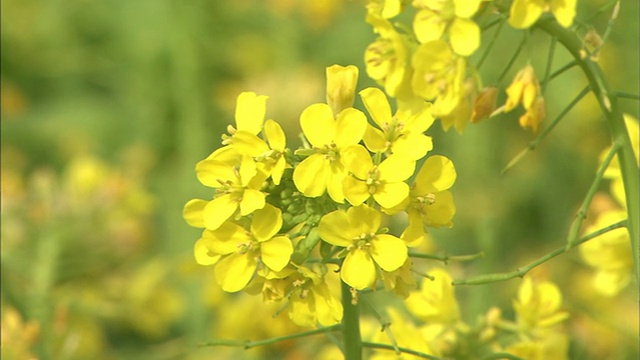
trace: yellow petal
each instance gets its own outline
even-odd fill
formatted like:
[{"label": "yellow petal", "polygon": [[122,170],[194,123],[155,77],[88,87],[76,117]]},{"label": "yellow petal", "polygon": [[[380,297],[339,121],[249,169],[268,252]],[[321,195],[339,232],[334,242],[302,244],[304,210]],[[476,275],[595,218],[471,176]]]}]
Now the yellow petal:
[{"label": "yellow petal", "polygon": [[263,208],[255,211],[251,224],[251,232],[255,238],[257,240],[261,242],[271,239],[281,228],[283,222],[281,214],[281,210],[269,204],[265,204]]},{"label": "yellow petal", "polygon": [[337,324],[342,320],[343,314],[343,308],[339,299],[332,295],[326,283],[321,283],[311,289],[315,299],[315,306],[318,322],[324,326],[329,326]]},{"label": "yellow petal", "polygon": [[287,165],[287,163],[284,156],[281,156],[273,167],[271,173],[271,177],[275,185],[279,185],[282,177]]},{"label": "yellow petal", "polygon": [[373,168],[373,164],[370,153],[361,145],[353,145],[348,147],[347,147],[340,152],[341,159],[347,170],[355,175],[359,180],[367,180],[369,173]]},{"label": "yellow petal", "polygon": [[376,124],[383,129],[392,122],[392,112],[386,96],[379,88],[369,87],[359,92],[366,109]]},{"label": "yellow petal", "polygon": [[478,26],[474,21],[460,18],[456,18],[451,25],[449,29],[450,42],[453,49],[457,54],[464,56],[469,56],[476,51],[480,44],[480,30]]},{"label": "yellow petal", "polygon": [[233,253],[219,261],[215,268],[215,277],[217,282],[225,292],[236,292],[241,290],[248,284],[252,277],[257,266],[255,256],[250,252],[245,254]]},{"label": "yellow petal", "polygon": [[413,175],[415,168],[415,162],[404,157],[395,155],[392,155],[383,161],[379,166],[380,180],[388,182],[400,182],[407,179]]},{"label": "yellow petal", "polygon": [[255,211],[255,210],[263,208],[265,205],[265,194],[260,191],[252,189],[245,189],[242,196],[242,199],[239,204],[240,208],[240,212],[242,216],[245,216]]},{"label": "yellow petal", "polygon": [[225,194],[210,201],[205,207],[203,212],[205,227],[210,230],[215,230],[234,214],[238,207],[238,202],[229,194]]},{"label": "yellow petal", "polygon": [[240,185],[244,187],[248,186],[249,182],[256,176],[258,172],[256,163],[251,156],[244,155],[242,158],[239,170],[240,181]]},{"label": "yellow petal", "polygon": [[196,164],[196,174],[199,181],[204,185],[210,187],[217,188],[222,186],[221,182],[237,182],[238,178],[234,170],[233,166],[213,160],[202,160]]},{"label": "yellow petal", "polygon": [[372,286],[376,279],[376,271],[374,263],[368,252],[356,248],[348,253],[342,265],[341,271],[341,279],[347,284],[356,290],[360,290]]},{"label": "yellow petal", "polygon": [[353,106],[358,77],[358,69],[356,66],[352,65],[345,67],[338,65],[334,65],[326,68],[326,85],[327,104],[329,104],[335,115],[339,114],[343,109]]},{"label": "yellow petal", "polygon": [[420,10],[415,16],[413,23],[413,28],[417,38],[420,43],[426,43],[431,41],[440,39],[445,30],[447,23],[436,13],[427,9]]},{"label": "yellow petal", "polygon": [[380,227],[382,218],[380,212],[366,205],[362,205],[360,206],[352,207],[347,210],[347,214],[349,221],[349,231],[354,234],[350,238],[352,239],[363,234],[369,234],[377,232]]},{"label": "yellow petal", "polygon": [[509,24],[515,28],[520,29],[528,28],[538,20],[542,14],[546,5],[546,0],[515,0],[512,4],[510,10]]},{"label": "yellow petal", "polygon": [[233,146],[240,154],[255,157],[269,150],[269,148],[265,142],[256,135],[246,131],[237,131],[233,137]]},{"label": "yellow petal", "polygon": [[418,160],[425,156],[429,151],[433,149],[433,143],[432,138],[423,134],[410,132],[412,133],[405,133],[393,143],[392,150],[393,154],[412,160]]},{"label": "yellow petal", "polygon": [[331,143],[334,138],[334,135],[336,131],[336,125],[331,108],[326,104],[319,103],[308,106],[303,112],[300,117],[300,121],[301,127],[305,136],[312,145],[320,148]]},{"label": "yellow petal", "polygon": [[343,183],[345,198],[354,206],[358,206],[365,202],[371,195],[368,191],[369,189],[365,182],[357,179],[351,176],[345,178]]},{"label": "yellow petal", "polygon": [[407,248],[405,243],[400,239],[394,236],[386,234],[377,234],[371,242],[370,254],[378,265],[385,271],[394,271],[404,264],[407,258]]},{"label": "yellow petal", "polygon": [[206,245],[205,245],[208,240],[201,238],[194,244],[194,255],[196,262],[200,265],[206,266],[215,264],[220,260],[221,255],[210,252]]},{"label": "yellow petal", "polygon": [[567,28],[573,24],[573,21],[576,15],[576,0],[551,0],[551,10],[559,24],[564,27]]},{"label": "yellow petal", "polygon": [[271,149],[276,150],[281,152],[285,150],[286,144],[286,136],[281,126],[275,121],[270,119],[265,122],[263,130],[268,142]]},{"label": "yellow petal", "polygon": [[293,294],[290,299],[290,302],[288,314],[289,318],[298,326],[315,327],[317,324],[317,320],[315,308],[314,298],[310,296],[298,296],[297,294]]},{"label": "yellow petal", "polygon": [[423,195],[430,192],[435,192],[449,189],[455,182],[457,175],[453,163],[447,157],[436,155],[428,158],[422,166],[417,175],[414,182],[415,190],[414,190],[416,194]]},{"label": "yellow petal", "polygon": [[[359,110],[352,108],[346,108],[338,116],[336,122],[336,131],[334,141],[338,148],[340,149],[348,146],[357,144],[362,138],[365,132],[367,124],[366,116]],[[320,131],[327,131],[322,129],[317,129]]]},{"label": "yellow petal", "polygon": [[454,217],[456,210],[452,195],[449,191],[443,191],[441,192],[431,193],[435,198],[435,203],[428,205],[426,204],[422,206],[422,220],[425,225],[431,227],[452,227],[452,218]]},{"label": "yellow petal", "polygon": [[331,162],[329,167],[330,171],[327,181],[327,192],[333,201],[339,203],[343,203],[344,201],[343,183],[348,173],[340,161],[336,161]]},{"label": "yellow petal", "polygon": [[206,230],[203,234],[203,238],[210,240],[206,244],[209,250],[215,253],[223,255],[229,254],[238,251],[238,244],[246,244],[252,241],[251,236],[247,234],[246,230],[242,227],[234,223],[227,221],[215,230]]},{"label": "yellow petal", "polygon": [[199,228],[205,228],[204,217],[203,213],[205,207],[208,203],[208,201],[200,199],[192,199],[186,203],[183,209],[183,217],[187,223],[191,226]]},{"label": "yellow petal", "polygon": [[313,154],[302,161],[295,169],[293,175],[294,184],[306,197],[317,197],[324,194],[330,171],[329,165],[327,160],[325,160],[322,154]]},{"label": "yellow petal", "polygon": [[455,16],[462,18],[469,18],[473,16],[477,12],[479,7],[482,0],[453,0],[455,8]]},{"label": "yellow petal", "polygon": [[237,130],[246,131],[252,134],[257,135],[262,128],[266,110],[266,104],[267,96],[259,96],[252,92],[244,92],[239,95],[237,99],[235,117],[237,128]]},{"label": "yellow petal", "polygon": [[337,246],[346,247],[352,244],[353,240],[353,237],[357,236],[357,230],[350,227],[349,219],[347,213],[341,210],[337,210],[323,216],[318,225],[318,232],[321,238],[328,243]]},{"label": "yellow petal", "polygon": [[293,252],[293,247],[290,239],[285,236],[278,236],[260,244],[261,258],[264,264],[272,270],[275,271],[280,271],[288,264]]},{"label": "yellow petal", "polygon": [[384,208],[392,208],[400,204],[403,200],[407,198],[409,194],[409,187],[406,183],[402,182],[397,182],[395,183],[386,183],[381,186],[377,187],[376,191],[373,196],[377,203],[381,205]]}]

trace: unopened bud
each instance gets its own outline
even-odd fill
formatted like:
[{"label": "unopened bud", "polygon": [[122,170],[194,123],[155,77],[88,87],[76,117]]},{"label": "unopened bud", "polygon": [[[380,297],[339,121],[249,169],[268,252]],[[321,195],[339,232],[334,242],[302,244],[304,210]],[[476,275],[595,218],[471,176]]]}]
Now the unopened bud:
[{"label": "unopened bud", "polygon": [[327,103],[332,109],[335,116],[336,116],[343,110],[354,105],[355,93],[359,72],[357,67],[353,65],[345,67],[338,65],[333,65],[326,68],[327,88]]}]

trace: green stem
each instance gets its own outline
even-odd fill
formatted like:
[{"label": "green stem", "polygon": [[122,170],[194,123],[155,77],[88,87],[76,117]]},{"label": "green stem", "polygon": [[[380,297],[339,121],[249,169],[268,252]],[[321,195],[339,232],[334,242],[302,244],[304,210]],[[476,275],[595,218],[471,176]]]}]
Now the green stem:
[{"label": "green stem", "polygon": [[528,40],[529,36],[529,32],[525,32],[524,36],[518,47],[510,60],[504,70],[501,74],[496,82],[499,86],[500,85],[502,81],[513,65],[526,44]]},{"label": "green stem", "polygon": [[[522,277],[535,267],[555,257],[568,251],[567,246],[563,246],[556,249],[536,260],[511,272],[488,274],[478,276],[467,279],[454,280],[451,285],[477,285],[503,281],[509,280],[518,277]],[[581,238],[573,243],[572,248],[605,233],[619,228],[624,227],[628,224],[628,220],[623,220],[594,232]]]},{"label": "green stem", "polygon": [[519,162],[525,156],[532,151],[536,149],[539,144],[555,127],[564,117],[582,98],[588,94],[590,90],[590,86],[586,86],[572,101],[572,102],[567,105],[563,111],[556,116],[549,126],[546,127],[534,140],[530,142],[528,146],[512,159],[502,171],[501,173],[504,174]]},{"label": "green stem", "polygon": [[597,190],[605,172],[616,153],[620,145],[614,143],[597,172],[595,177],[580,208],[577,213],[575,218],[571,225],[567,241],[567,250],[570,249],[577,238],[582,224],[587,215],[588,208]]},{"label": "green stem", "polygon": [[573,60],[554,72],[546,79],[541,83],[542,88],[546,87],[547,83],[549,82],[566,71],[572,68],[578,64],[575,60]]},{"label": "green stem", "polygon": [[361,338],[359,320],[359,308],[357,302],[353,301],[353,299],[350,286],[343,282],[341,282],[343,313],[342,325],[345,360],[362,360],[362,348],[363,344]]},{"label": "green stem", "polygon": [[555,48],[557,41],[556,37],[552,37],[551,40],[550,48],[549,48],[547,60],[545,72],[542,84],[542,91],[541,89],[542,94],[545,94],[551,69],[555,52]]},{"label": "green stem", "polygon": [[342,326],[338,324],[333,326],[320,328],[313,330],[295,334],[255,341],[247,340],[215,339],[205,343],[198,344],[198,347],[219,346],[233,346],[244,347],[246,350],[254,347],[268,345],[288,340],[320,334],[327,333],[339,330]]},{"label": "green stem", "polygon": [[625,99],[640,100],[640,95],[638,94],[629,93],[625,92],[620,92],[620,91],[615,93],[615,96],[621,99]]},{"label": "green stem", "polygon": [[402,353],[410,354],[416,356],[427,359],[436,360],[440,360],[441,358],[431,355],[414,350],[402,347],[395,347],[391,345],[378,343],[368,342],[362,342],[362,346],[370,348],[384,349],[388,350],[399,351]]},{"label": "green stem", "polygon": [[562,27],[552,19],[547,18],[538,22],[536,26],[553,36],[557,37],[559,42],[569,51],[582,69],[586,76],[610,127],[612,142],[620,144],[618,155],[627,204],[629,222],[628,227],[633,255],[636,279],[640,278],[640,251],[638,243],[640,236],[640,176],[633,148],[623,116],[618,107],[617,100],[605,81],[604,75],[599,65],[588,57],[582,59],[581,52],[582,44],[576,34]]},{"label": "green stem", "polygon": [[412,252],[410,251],[408,255],[411,257],[438,260],[443,262],[446,264],[450,261],[471,261],[479,258],[483,258],[485,256],[484,251],[476,254],[464,255],[455,255],[451,256],[447,255],[438,255]]},{"label": "green stem", "polygon": [[498,19],[502,21],[500,22],[498,27],[494,33],[483,54],[481,58],[478,62],[476,66],[476,70],[480,70],[481,67],[491,51],[498,38],[500,33],[506,22],[506,20],[502,19]]}]

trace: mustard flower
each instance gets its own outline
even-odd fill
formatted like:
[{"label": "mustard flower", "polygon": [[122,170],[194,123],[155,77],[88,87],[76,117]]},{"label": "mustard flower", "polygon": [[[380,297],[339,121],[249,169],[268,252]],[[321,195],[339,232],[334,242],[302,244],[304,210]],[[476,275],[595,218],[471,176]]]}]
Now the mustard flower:
[{"label": "mustard flower", "polygon": [[334,116],[337,116],[342,110],[353,106],[355,98],[355,91],[357,84],[359,71],[357,67],[353,65],[345,67],[338,65],[333,65],[326,68],[326,88],[327,104],[332,108]]},{"label": "mustard flower", "polygon": [[533,360],[542,360],[551,359],[564,360],[568,359],[569,343],[569,339],[567,335],[559,331],[549,330],[537,332],[535,336],[531,336],[523,337],[517,342],[508,346],[504,351],[508,353],[524,359]]},{"label": "mustard flower", "polygon": [[420,43],[426,43],[435,40],[439,40],[446,33],[451,46],[456,53],[463,56],[469,56],[480,46],[480,29],[476,23],[471,19],[477,11],[482,0],[413,0],[413,6],[419,9],[412,24],[417,38]]},{"label": "mustard flower", "polygon": [[527,65],[517,73],[513,81],[506,90],[507,98],[504,108],[505,113],[511,110],[521,103],[527,112],[520,118],[520,125],[523,127],[530,127],[533,131],[537,131],[538,126],[545,114],[544,107],[544,101],[541,95],[541,90],[532,65]]},{"label": "mustard flower", "polygon": [[432,138],[423,134],[435,122],[431,112],[431,104],[423,102],[419,110],[412,112],[407,110],[399,111],[392,115],[391,108],[385,94],[379,89],[371,87],[363,90],[359,93],[368,112],[378,128],[369,124],[363,137],[366,147],[373,152],[379,152],[397,155],[413,160],[418,160],[425,156],[433,147]]},{"label": "mustard flower", "polygon": [[406,299],[410,294],[410,292],[416,288],[416,282],[415,277],[412,271],[412,262],[410,258],[407,258],[402,266],[392,272],[382,271],[382,279],[384,284],[385,290],[389,291],[393,289],[395,294],[400,296]]},{"label": "mustard flower", "polygon": [[358,206],[372,196],[378,204],[386,208],[395,206],[404,200],[409,195],[409,187],[404,181],[414,174],[415,162],[397,155],[393,155],[385,159],[378,165],[374,165],[369,152],[362,145],[353,145],[343,150],[343,163],[352,175],[345,178],[343,184],[345,197],[353,206]]},{"label": "mustard flower", "polygon": [[435,280],[424,280],[419,291],[412,292],[409,297],[405,300],[408,310],[417,317],[425,322],[429,322],[445,324],[456,322],[459,318],[459,308],[455,297],[454,288],[452,284],[452,279],[446,270],[439,268],[435,268],[428,273],[433,276]]},{"label": "mustard flower", "polygon": [[[630,244],[628,231],[624,227],[610,231],[595,238],[579,246],[580,254],[583,260],[590,266],[596,269],[596,273],[593,279],[593,287],[600,293],[607,296],[615,296],[630,283],[632,277],[633,267],[632,250]],[[627,212],[623,210],[611,210],[599,214],[594,224],[585,229],[585,233],[590,233],[610,225],[627,218]]]},{"label": "mustard flower", "polygon": [[228,128],[230,135],[222,135],[223,145],[228,145],[233,143],[233,138],[238,131],[245,132],[250,134],[257,135],[262,129],[266,111],[266,102],[269,97],[262,95],[258,95],[253,92],[243,92],[238,95],[236,102],[235,117],[236,127],[230,126]]},{"label": "mustard flower", "polygon": [[273,182],[277,185],[279,184],[285,169],[288,165],[285,158],[284,154],[286,146],[286,136],[280,125],[275,121],[270,119],[265,122],[262,131],[267,140],[266,142],[256,135],[245,131],[237,131],[233,137],[233,147],[241,154],[245,156],[250,156],[256,163],[257,170],[272,178]]},{"label": "mustard flower", "polygon": [[449,115],[460,103],[460,97],[465,95],[464,81],[467,67],[465,59],[453,53],[449,45],[445,42],[441,40],[435,40],[420,45],[414,54],[412,60],[414,71],[412,79],[412,88],[417,95],[428,101],[434,100],[432,111],[433,116],[438,117]]},{"label": "mustard flower", "polygon": [[554,283],[546,281],[534,283],[531,278],[526,276],[519,288],[517,300],[514,300],[513,307],[517,314],[517,318],[521,328],[525,332],[532,330],[547,328],[557,324],[568,318],[568,313],[559,311],[562,304],[562,295],[557,287]]},{"label": "mustard flower", "polygon": [[329,244],[346,248],[346,254],[340,272],[342,280],[351,287],[360,290],[373,285],[376,280],[376,265],[386,271],[393,271],[402,266],[407,258],[407,248],[402,240],[394,236],[380,232],[380,228],[382,217],[381,213],[365,205],[351,207],[347,211],[337,210],[326,215],[320,220],[318,231],[321,238]]},{"label": "mustard flower", "polygon": [[304,159],[294,170],[293,179],[297,188],[307,197],[319,197],[326,191],[333,200],[340,203],[344,202],[343,181],[347,174],[340,157],[342,150],[348,146],[357,144],[362,138],[367,124],[366,116],[359,110],[352,108],[343,109],[335,120],[331,108],[326,104],[314,104],[305,109],[301,115],[300,122],[304,134],[313,147],[313,154]]},{"label": "mustard flower", "polygon": [[328,285],[324,280],[323,275],[314,269],[301,266],[297,268],[301,277],[293,282],[294,288],[289,298],[289,309],[288,314],[291,320],[298,325],[315,327],[318,323],[323,326],[329,326],[337,324],[342,320],[343,314],[343,308],[340,299],[331,292]]},{"label": "mustard flower", "polygon": [[245,216],[258,209],[264,208],[266,195],[260,190],[267,176],[264,172],[258,170],[254,161],[250,157],[241,155],[232,147],[227,146],[217,150],[206,159],[199,162],[196,166],[197,177],[202,184],[216,189],[213,200],[208,201],[200,199],[190,200],[183,209],[183,215],[187,223],[195,227],[204,227],[210,230],[214,230],[240,210],[240,215]]},{"label": "mustard flower", "polygon": [[544,12],[552,12],[560,25],[566,28],[572,25],[576,12],[576,4],[577,0],[516,0],[511,4],[509,21],[510,25],[516,28],[521,29],[528,28],[536,22]]},{"label": "mustard flower", "polygon": [[[255,211],[248,231],[240,225],[227,221],[215,230],[205,230],[205,234],[195,245],[196,260],[203,265],[209,265],[215,262],[215,279],[225,292],[236,292],[242,290],[249,282],[257,269],[259,260],[267,267],[274,271],[280,271],[288,264],[293,250],[291,240],[286,236],[276,236],[283,224],[281,211],[271,205],[267,204],[262,209]],[[207,257],[202,256],[204,249],[208,250]],[[214,262],[215,256],[220,256],[218,260]]]},{"label": "mustard flower", "polygon": [[462,133],[473,114],[473,106],[476,100],[478,90],[476,81],[471,78],[466,78],[463,82],[461,90],[458,97],[458,103],[448,114],[440,116],[440,120],[443,128],[446,132],[452,125],[459,133]]},{"label": "mustard flower", "polygon": [[[385,310],[389,320],[389,330],[393,333],[394,341],[393,345],[401,347],[407,348],[427,354],[434,354],[433,350],[429,345],[427,341],[423,336],[420,329],[414,325],[412,321],[393,307],[387,307]],[[367,359],[374,360],[386,360],[409,359],[418,359],[418,357],[403,354],[401,357],[393,352],[385,350],[374,350],[373,354]],[[384,331],[377,331],[372,340],[378,343],[389,344],[390,342],[388,333]]]},{"label": "mustard flower", "polygon": [[404,10],[405,4],[409,0],[370,0],[367,4],[367,9],[368,13],[383,17],[383,18],[388,19],[392,18],[400,14]]}]

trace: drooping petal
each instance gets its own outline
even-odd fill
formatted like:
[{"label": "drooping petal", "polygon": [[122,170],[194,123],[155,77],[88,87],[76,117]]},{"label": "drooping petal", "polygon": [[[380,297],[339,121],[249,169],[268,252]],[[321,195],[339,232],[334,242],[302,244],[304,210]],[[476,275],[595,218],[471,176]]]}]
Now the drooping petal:
[{"label": "drooping petal", "polygon": [[373,164],[370,153],[361,145],[353,145],[348,147],[347,147],[341,151],[341,159],[347,170],[355,175],[359,180],[367,180],[369,173],[373,168]]},{"label": "drooping petal", "polygon": [[463,56],[469,56],[477,50],[480,44],[480,30],[477,24],[471,20],[460,18],[456,18],[451,25],[449,31],[451,46],[456,53]]},{"label": "drooping petal", "polygon": [[241,215],[244,216],[248,215],[256,210],[263,208],[265,205],[265,194],[258,190],[250,189],[245,189],[243,193],[242,199],[239,204],[240,210]]},{"label": "drooping petal", "polygon": [[310,296],[302,296],[295,294],[291,296],[288,314],[289,317],[296,325],[301,326],[313,327],[317,325],[317,318],[316,316],[314,298]]},{"label": "drooping petal", "polygon": [[204,217],[203,213],[205,207],[208,203],[208,201],[200,199],[192,199],[186,203],[183,209],[183,217],[187,223],[191,226],[199,228],[205,228]]},{"label": "drooping petal", "polygon": [[196,262],[200,265],[206,266],[215,264],[220,260],[221,255],[217,254],[211,252],[206,245],[207,239],[201,238],[194,244],[194,255]]},{"label": "drooping petal", "polygon": [[341,271],[341,279],[347,284],[356,290],[360,290],[372,286],[376,279],[376,271],[374,262],[368,252],[364,250],[356,248],[348,253],[342,265]]},{"label": "drooping petal", "polygon": [[406,183],[402,182],[398,182],[394,183],[387,183],[377,187],[376,191],[373,196],[377,203],[381,205],[384,208],[392,208],[400,204],[403,200],[407,198],[409,194],[409,187]]},{"label": "drooping petal", "polygon": [[407,179],[413,175],[415,168],[415,162],[404,157],[396,155],[392,155],[383,161],[379,166],[380,180],[388,182],[400,182]]},{"label": "drooping petal", "polygon": [[265,122],[263,131],[272,150],[276,150],[281,152],[285,150],[286,144],[286,137],[284,132],[280,125],[275,121],[270,119]]},{"label": "drooping petal", "polygon": [[359,93],[366,108],[371,117],[378,126],[383,129],[392,121],[392,112],[386,96],[379,88],[369,87],[359,92]]},{"label": "drooping petal", "polygon": [[335,246],[347,247],[352,244],[353,238],[356,234],[356,230],[351,228],[347,213],[341,210],[337,210],[323,216],[318,225],[318,233],[323,240]]},{"label": "drooping petal", "polygon": [[255,255],[250,252],[245,254],[233,253],[219,261],[215,268],[215,275],[216,281],[222,288],[225,292],[236,292],[242,290],[249,282],[253,276],[257,266]]},{"label": "drooping petal", "polygon": [[280,271],[289,263],[293,249],[291,240],[285,236],[278,236],[260,244],[261,256],[263,263],[273,271]]},{"label": "drooping petal", "polygon": [[301,127],[305,136],[312,145],[320,148],[331,143],[334,138],[334,135],[336,131],[336,125],[331,108],[326,104],[319,103],[308,106],[302,113],[300,119]]},{"label": "drooping petal", "polygon": [[243,92],[238,96],[236,106],[235,117],[237,129],[241,131],[246,131],[252,134],[257,135],[262,128],[266,111],[266,101],[268,97],[263,95],[259,96],[253,92]]},{"label": "drooping petal", "polygon": [[401,239],[405,242],[408,247],[416,247],[424,242],[426,237],[421,218],[419,213],[414,209],[409,209],[408,212],[408,219],[409,217],[408,225],[404,232],[401,235]]},{"label": "drooping petal", "polygon": [[394,236],[386,234],[377,234],[371,242],[370,254],[378,265],[385,271],[394,271],[404,264],[407,258],[407,248],[405,243],[400,239]]},{"label": "drooping petal", "polygon": [[281,156],[273,167],[271,173],[271,177],[274,183],[274,184],[279,185],[281,181],[281,179],[286,168],[287,163],[284,156]]},{"label": "drooping petal", "polygon": [[336,131],[334,141],[338,148],[340,149],[348,146],[357,144],[362,138],[365,132],[367,124],[366,116],[359,110],[352,108],[347,108],[340,112],[336,120]]},{"label": "drooping petal", "polygon": [[448,191],[443,191],[431,194],[435,197],[435,202],[429,205],[425,204],[423,206],[422,220],[425,225],[431,227],[452,227],[452,218],[454,217],[456,210],[452,194]]},{"label": "drooping petal", "polygon": [[546,5],[546,0],[515,0],[512,4],[510,10],[509,24],[515,28],[520,29],[528,28],[539,19],[543,12]]},{"label": "drooping petal", "polygon": [[325,192],[330,170],[329,165],[327,160],[325,160],[322,154],[313,154],[302,161],[295,169],[293,175],[294,184],[306,197],[316,197],[320,196]]},{"label": "drooping petal", "polygon": [[357,179],[351,176],[345,178],[343,183],[344,193],[347,200],[354,206],[360,205],[366,201],[371,195],[368,191],[369,187],[365,182]]},{"label": "drooping petal", "polygon": [[281,210],[269,204],[265,204],[263,208],[255,211],[253,219],[251,223],[251,232],[255,238],[260,242],[265,241],[270,239],[281,229],[283,221],[282,219]]},{"label": "drooping petal", "polygon": [[215,230],[217,228],[234,214],[238,207],[238,202],[233,198],[231,194],[225,194],[210,201],[205,207],[203,212],[205,227],[210,230]]},{"label": "drooping petal", "polygon": [[365,234],[366,235],[377,232],[381,224],[382,217],[380,212],[366,205],[361,205],[359,206],[352,207],[347,210],[347,214],[349,221],[349,230],[355,234],[351,238]]},{"label": "drooping petal", "polygon": [[414,191],[416,194],[423,195],[430,192],[447,190],[452,186],[456,179],[456,172],[453,163],[447,157],[436,155],[428,158],[422,166],[415,179],[414,186]]}]

